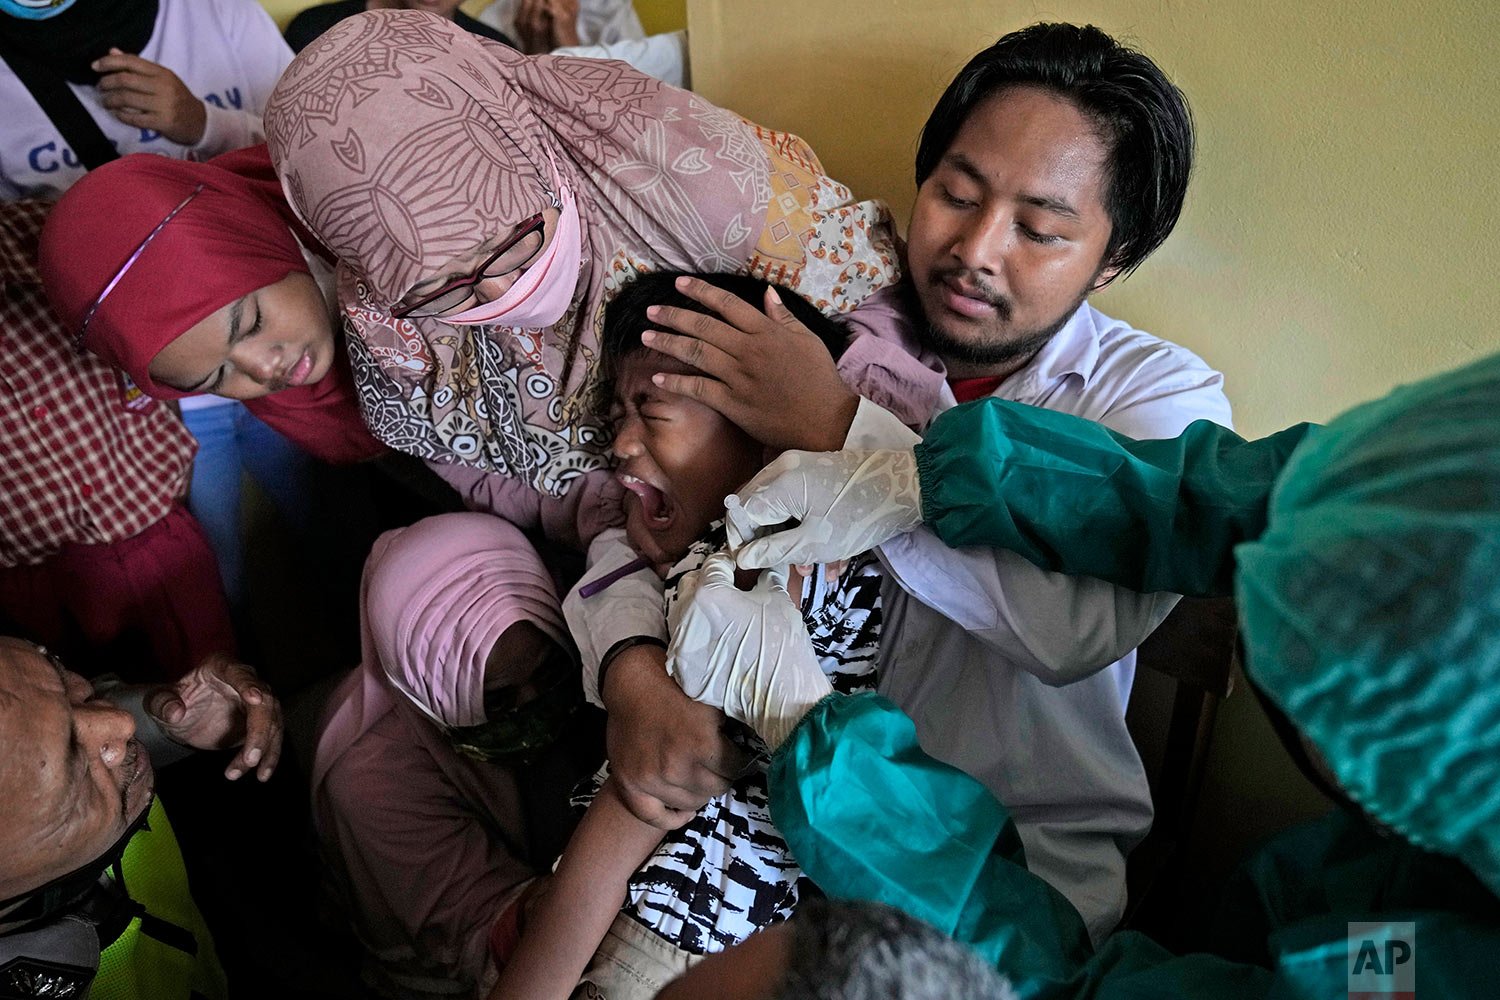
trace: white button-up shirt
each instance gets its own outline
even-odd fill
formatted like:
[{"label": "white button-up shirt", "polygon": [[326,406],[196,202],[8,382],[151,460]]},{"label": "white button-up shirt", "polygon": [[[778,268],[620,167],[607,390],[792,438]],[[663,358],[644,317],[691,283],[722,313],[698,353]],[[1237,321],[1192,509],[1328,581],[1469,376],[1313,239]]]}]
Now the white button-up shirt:
[{"label": "white button-up shirt", "polygon": [[[1152,810],[1146,776],[1123,719],[1136,664],[1134,649],[1173,608],[1175,595],[1143,595],[1096,580],[1045,572],[1006,550],[950,549],[926,528],[885,543],[879,552],[888,569],[879,689],[914,717],[924,750],[982,780],[1014,815],[1031,869],[1063,893],[1079,909],[1096,941],[1116,925],[1125,905],[1125,855],[1148,831]],[[1089,418],[1134,438],[1173,437],[1198,418],[1230,425],[1230,409],[1219,374],[1189,351],[1117,322],[1085,303],[1028,365],[1005,380],[991,395]],[[916,438],[877,407],[862,402],[847,447],[908,447]],[[932,416],[957,404],[937,370],[936,401]],[[910,398],[912,386],[891,385],[894,396]]]}]

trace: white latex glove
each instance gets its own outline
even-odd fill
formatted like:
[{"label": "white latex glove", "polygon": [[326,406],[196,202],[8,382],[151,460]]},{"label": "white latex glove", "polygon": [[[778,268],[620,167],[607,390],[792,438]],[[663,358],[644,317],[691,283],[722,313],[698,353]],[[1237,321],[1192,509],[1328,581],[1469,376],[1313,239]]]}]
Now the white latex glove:
[{"label": "white latex glove", "polygon": [[[787,564],[827,563],[856,556],[922,524],[920,485],[915,455],[912,449],[821,453],[790,451],[781,455],[726,500],[729,548],[741,568],[758,569]],[[800,523],[769,533],[762,532],[792,519]]]},{"label": "white latex glove", "polygon": [[800,613],[787,594],[785,567],[763,573],[752,591],[739,591],[734,582],[734,562],[726,552],[712,555],[696,573],[690,596],[675,606],[669,623],[671,636],[667,657],[667,670],[690,698],[716,707],[755,730],[772,750],[781,744],[810,709],[833,690],[817,659]]}]

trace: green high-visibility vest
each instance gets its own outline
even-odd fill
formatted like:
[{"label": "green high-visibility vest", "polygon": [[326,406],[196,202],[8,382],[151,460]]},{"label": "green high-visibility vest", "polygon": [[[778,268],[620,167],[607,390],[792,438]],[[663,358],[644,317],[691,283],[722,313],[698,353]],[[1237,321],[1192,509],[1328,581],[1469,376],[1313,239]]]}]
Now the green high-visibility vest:
[{"label": "green high-visibility vest", "polygon": [[190,894],[187,875],[175,836],[159,799],[151,805],[147,825],[128,842],[121,865],[127,894],[145,910],[132,919],[122,934],[102,952],[98,972],[88,996],[94,1000],[227,1000],[227,985],[207,927]]}]

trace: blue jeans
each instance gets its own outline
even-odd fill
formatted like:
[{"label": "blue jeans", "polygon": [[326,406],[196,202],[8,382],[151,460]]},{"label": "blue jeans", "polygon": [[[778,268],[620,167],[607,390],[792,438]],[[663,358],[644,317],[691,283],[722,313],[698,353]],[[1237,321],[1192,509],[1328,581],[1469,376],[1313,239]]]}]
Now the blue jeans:
[{"label": "blue jeans", "polygon": [[315,460],[248,411],[241,403],[182,411],[183,421],[200,445],[194,462],[188,506],[207,534],[215,554],[231,609],[241,615],[244,609],[244,562],[241,499],[243,474],[247,473],[269,498],[285,524],[300,536],[307,537],[312,500],[310,474]]}]

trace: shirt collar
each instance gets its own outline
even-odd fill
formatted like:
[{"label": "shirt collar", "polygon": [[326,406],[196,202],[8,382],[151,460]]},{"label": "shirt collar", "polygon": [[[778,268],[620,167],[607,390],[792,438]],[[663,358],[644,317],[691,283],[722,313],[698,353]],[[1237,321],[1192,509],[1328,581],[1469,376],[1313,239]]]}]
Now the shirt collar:
[{"label": "shirt collar", "polygon": [[1096,312],[1086,300],[1031,360],[1000,387],[1007,398],[1023,400],[1041,393],[1069,376],[1075,376],[1081,380],[1083,388],[1088,388],[1096,372],[1100,350],[1100,336]]},{"label": "shirt collar", "polygon": [[1014,376],[1022,385],[1039,388],[1059,382],[1071,375],[1076,375],[1083,380],[1083,387],[1088,388],[1100,361],[1100,330],[1093,307],[1086,300],[1077,309],[1029,363]]}]

